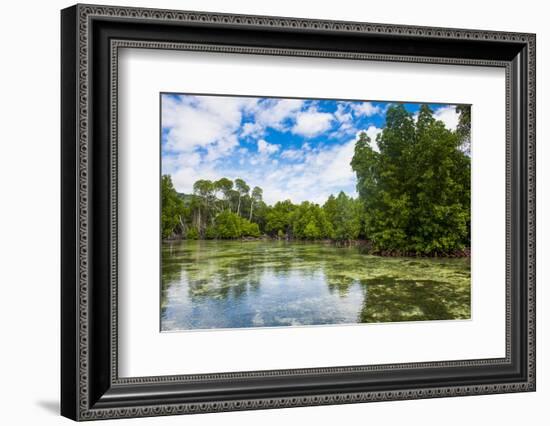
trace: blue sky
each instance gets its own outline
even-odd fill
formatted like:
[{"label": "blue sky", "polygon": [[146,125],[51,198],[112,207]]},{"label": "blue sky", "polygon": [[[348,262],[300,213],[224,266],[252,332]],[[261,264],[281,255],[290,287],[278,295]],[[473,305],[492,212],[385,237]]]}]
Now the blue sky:
[{"label": "blue sky", "polygon": [[[386,111],[391,102],[350,101],[172,94],[161,94],[162,156],[162,174],[171,174],[174,185],[179,192],[191,193],[193,184],[197,179],[242,178],[251,186],[260,186],[264,191],[264,200],[269,204],[289,198],[296,204],[305,200],[323,203],[329,195],[343,191],[355,197],[356,179],[350,165],[356,139],[361,132],[365,130],[373,142],[384,126]],[[434,104],[430,106],[440,120],[450,129],[456,128],[458,116],[453,105]],[[413,115],[418,111],[420,104],[406,102],[405,106]]]}]

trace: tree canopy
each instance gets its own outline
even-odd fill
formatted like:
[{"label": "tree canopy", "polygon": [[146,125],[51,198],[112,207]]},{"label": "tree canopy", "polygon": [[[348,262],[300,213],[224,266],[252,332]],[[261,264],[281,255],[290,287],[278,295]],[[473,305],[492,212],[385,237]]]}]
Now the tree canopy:
[{"label": "tree canopy", "polygon": [[268,236],[275,238],[312,240],[329,239],[337,241],[367,240],[376,253],[427,255],[451,254],[470,246],[470,107],[462,105],[455,107],[460,119],[456,130],[449,130],[442,121],[437,120],[428,105],[422,105],[414,117],[402,104],[394,104],[387,109],[385,126],[373,141],[364,131],[358,136],[350,165],[357,176],[357,199],[342,192],[329,196],[323,205],[307,201],[297,204],[285,199],[268,206],[263,200],[264,190],[258,186],[251,187],[241,178],[233,180],[224,177],[216,181],[201,179],[194,182],[192,194],[181,194],[176,191],[169,175],[162,176],[162,238],[215,239]]},{"label": "tree canopy", "polygon": [[403,253],[426,254],[444,254],[463,249],[470,244],[470,157],[460,149],[463,139],[459,131],[452,131],[446,128],[444,123],[435,119],[433,113],[427,105],[422,105],[416,119],[400,104],[389,108],[386,117],[386,126],[376,140],[377,150],[368,136],[364,133],[359,137],[351,164],[358,178],[357,189],[364,208],[364,231],[377,250]]}]

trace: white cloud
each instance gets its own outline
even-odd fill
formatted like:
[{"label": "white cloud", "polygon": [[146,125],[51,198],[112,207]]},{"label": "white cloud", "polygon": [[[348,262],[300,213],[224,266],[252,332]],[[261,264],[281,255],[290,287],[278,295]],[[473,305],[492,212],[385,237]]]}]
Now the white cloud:
[{"label": "white cloud", "polygon": [[267,163],[270,158],[270,156],[274,154],[280,150],[280,145],[276,144],[272,144],[268,142],[263,139],[257,140],[257,148],[258,154],[249,154],[246,156],[250,164],[254,165],[263,164]]},{"label": "white cloud", "polygon": [[282,151],[280,155],[269,157],[261,154],[253,155],[249,152],[241,156],[242,163],[233,164],[219,163],[215,165],[204,162],[197,166],[183,167],[173,174],[173,180],[176,187],[179,191],[188,193],[192,191],[192,183],[199,179],[208,179],[215,180],[225,176],[231,179],[242,178],[251,186],[260,186],[264,191],[264,200],[269,204],[273,204],[278,201],[289,199],[296,204],[307,200],[321,204],[325,202],[330,194],[336,194],[341,190],[355,196],[355,175],[350,165],[354,151],[355,139],[351,139],[346,143],[339,145],[293,150],[301,153],[295,162],[280,161],[284,158],[288,159],[289,154],[283,155],[290,150]]},{"label": "white cloud", "polygon": [[[456,111],[455,106],[449,105],[434,110],[433,115],[436,120],[442,121],[447,129],[452,130],[456,130],[458,123],[459,119],[459,115]],[[415,123],[418,121],[419,111],[417,111],[411,116]]]},{"label": "white cloud", "polygon": [[265,126],[268,126],[281,131],[284,126],[284,121],[290,117],[292,117],[301,110],[304,104],[304,100],[294,99],[271,99],[260,104],[261,108],[256,115],[256,121]]},{"label": "white cloud", "polygon": [[243,111],[253,108],[257,100],[253,98],[188,96],[178,98],[163,96],[162,101],[162,120],[163,128],[168,129],[168,133],[166,137],[166,148],[171,151],[178,152],[191,152],[200,147],[213,152],[212,156],[215,157],[227,152],[231,147],[235,146],[235,135],[240,126]]},{"label": "white cloud", "polygon": [[295,156],[297,162],[278,162],[277,167],[257,167],[256,158],[249,156],[245,159],[245,164],[237,170],[230,167],[221,173],[231,178],[242,177],[252,186],[258,185],[264,189],[264,200],[269,204],[290,198],[295,204],[306,200],[318,203],[324,203],[330,194],[335,194],[342,190],[351,195],[355,195],[355,175],[350,165],[354,151],[355,139],[351,139],[347,143],[329,146],[322,146],[310,149],[298,149],[282,151],[281,155],[269,161]]},{"label": "white cloud", "polygon": [[292,129],[292,133],[308,137],[313,137],[327,130],[331,127],[334,118],[332,113],[320,112],[313,108],[311,108],[306,111],[298,113],[296,117],[296,122]]},{"label": "white cloud", "polygon": [[[355,177],[350,165],[355,143],[353,132],[347,143],[315,146],[304,141],[301,146],[283,149],[281,145],[269,142],[262,137],[268,128],[295,133],[309,138],[330,129],[337,122],[342,127],[353,124],[353,118],[349,108],[340,107],[334,114],[319,111],[314,104],[308,104],[308,109],[304,111],[305,102],[300,100],[280,99],[261,100],[248,98],[204,97],[183,97],[179,100],[166,96],[163,100],[163,128],[168,130],[164,147],[168,152],[163,158],[163,173],[170,173],[177,191],[191,194],[193,183],[199,179],[217,180],[222,177],[245,179],[250,186],[259,186],[263,188],[265,201],[270,204],[289,198],[296,203],[306,200],[323,203],[330,194],[344,190],[351,195],[355,195]],[[239,146],[239,137],[248,137],[247,142]],[[251,143],[256,142],[256,150]]]},{"label": "white cloud", "polygon": [[184,167],[194,167],[199,165],[201,161],[201,156],[197,153],[184,153],[186,154],[174,155],[164,155],[162,159],[162,174],[171,174],[178,170],[179,168]]},{"label": "white cloud", "polygon": [[384,130],[373,125],[371,125],[365,131],[368,137],[370,138],[371,142],[371,146],[374,151],[379,152],[379,148],[376,139],[379,133],[380,134]]},{"label": "white cloud", "polygon": [[300,160],[304,158],[305,154],[305,150],[303,149],[286,149],[288,150],[284,150],[281,154],[281,158],[293,161]]},{"label": "white cloud", "polygon": [[381,108],[372,104],[371,102],[363,102],[359,103],[353,103],[350,105],[356,116],[365,116],[369,117],[378,114],[382,112]]},{"label": "white cloud", "polygon": [[335,112],[334,113],[335,118],[337,119],[339,123],[349,123],[352,119],[352,114],[348,111],[347,111],[345,106],[341,103],[339,103]]},{"label": "white cloud", "polygon": [[239,141],[235,134],[231,134],[218,140],[208,148],[208,152],[205,156],[205,160],[210,161],[214,161],[230,153],[233,149],[239,145]]},{"label": "white cloud", "polygon": [[[355,197],[356,176],[350,165],[357,137],[363,130],[370,137],[373,149],[378,151],[376,138],[383,130],[372,124],[359,131],[354,125],[354,118],[382,113],[383,109],[368,102],[341,102],[334,113],[319,111],[316,104],[300,100],[186,96],[179,99],[163,97],[162,126],[167,130],[164,149],[169,152],[163,157],[163,173],[170,173],[178,191],[190,194],[194,182],[199,179],[215,180],[225,176],[231,179],[244,178],[250,186],[259,186],[263,188],[265,201],[270,204],[287,198],[298,204],[305,200],[322,203],[331,195],[342,190]],[[291,132],[307,138],[329,131],[331,136],[337,134],[339,139],[330,139],[331,144],[314,144],[303,141],[300,146],[287,147],[267,141],[266,130],[270,128],[282,132]],[[449,128],[455,129],[459,118],[452,106],[438,108],[433,114]],[[247,137],[246,141],[239,146],[239,137]],[[348,142],[336,144],[336,140]]]},{"label": "white cloud", "polygon": [[263,126],[259,125],[258,123],[252,122],[247,122],[243,124],[241,132],[241,136],[243,137],[259,135],[263,130]]},{"label": "white cloud", "polygon": [[296,114],[300,112],[304,104],[304,100],[292,99],[264,99],[257,103],[247,111],[253,115],[253,120],[243,124],[240,135],[243,137],[253,137],[258,138],[263,136],[267,128],[272,128],[281,131],[288,130],[291,123],[295,121]]},{"label": "white cloud", "polygon": [[239,144],[237,134],[244,114],[254,109],[258,101],[254,98],[246,98],[215,96],[184,96],[180,97],[162,96],[162,126],[167,132],[163,149],[167,151],[163,158],[163,173],[171,173],[176,188],[180,191],[188,193],[192,192],[192,185],[198,179],[217,179],[221,177],[214,167],[215,162],[232,152]]},{"label": "white cloud", "polygon": [[354,152],[355,140],[351,140],[347,143],[309,152],[302,163],[280,170],[278,177],[274,176],[273,183],[284,182],[283,187],[292,201],[297,203],[306,200],[313,201],[319,203],[324,203],[330,194],[338,192],[343,189],[353,195],[355,191],[355,176],[350,164]]},{"label": "white cloud", "polygon": [[191,194],[193,191],[193,183],[200,179],[217,180],[224,176],[223,173],[218,170],[213,169],[211,165],[213,163],[201,163],[200,165],[196,166],[181,167],[171,174],[173,184],[177,191],[182,193]]},{"label": "white cloud", "polygon": [[261,154],[270,155],[275,153],[280,149],[280,145],[275,144],[271,144],[266,141],[262,139],[261,139],[257,141],[258,148],[258,152]]},{"label": "white cloud", "polygon": [[447,129],[452,130],[456,130],[459,120],[459,115],[456,111],[456,107],[451,105],[449,106],[445,106],[437,109],[434,113],[434,117],[438,120],[442,121]]},{"label": "white cloud", "polygon": [[353,117],[351,111],[349,102],[345,102],[341,103],[338,103],[336,111],[334,113],[335,120],[339,123],[339,127],[329,135],[329,137],[336,138],[343,138],[350,135],[354,134],[357,130],[354,124]]}]

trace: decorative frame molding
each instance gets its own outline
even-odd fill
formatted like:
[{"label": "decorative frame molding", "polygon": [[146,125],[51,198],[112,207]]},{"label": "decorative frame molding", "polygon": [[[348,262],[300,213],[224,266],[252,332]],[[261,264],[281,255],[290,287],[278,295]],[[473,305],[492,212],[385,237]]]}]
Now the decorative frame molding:
[{"label": "decorative frame molding", "polygon": [[[62,414],[76,420],[176,414],[455,396],[535,390],[535,36],[531,34],[286,18],[84,5],[77,5],[62,11]],[[225,52],[242,54],[291,55],[346,59],[503,67],[506,71],[506,203],[506,358],[406,364],[397,364],[160,377],[119,378],[117,371],[117,125],[118,49],[127,47]],[[443,377],[449,372],[462,370],[465,376],[481,368],[488,368],[502,368],[510,379],[473,380],[468,385],[454,385]],[[296,37],[309,32],[333,39],[338,49],[276,45],[290,42],[283,37],[279,42],[277,33]],[[411,370],[428,371],[434,376],[434,386],[403,385],[399,375]],[[234,32],[239,44],[212,43],[202,31],[213,27]],[[246,44],[246,30],[274,33],[272,46],[251,46]],[[366,51],[347,50],[336,40],[336,36],[374,40]],[[480,48],[466,56],[429,55],[438,42],[456,47],[451,53],[464,52],[463,46]],[[361,385],[360,381],[380,372],[393,375],[400,384],[376,388],[375,382]],[[235,394],[223,393],[223,385],[234,379],[248,380],[252,385]],[[388,42],[419,46],[417,56],[388,50]],[[293,391],[289,379],[296,383],[309,377],[319,382],[315,390]],[[338,391],[324,391],[334,376],[349,378],[349,385]],[[189,42],[176,38],[169,28],[189,29]],[[194,386],[213,396],[205,398],[182,391],[186,386]],[[159,34],[158,41],[139,39],[139,31]],[[256,389],[273,388],[269,397],[254,397]],[[182,390],[181,396],[168,397],[165,391],[177,388]],[[142,30],[126,30],[124,24],[137,23]],[[288,382],[286,391],[276,382],[279,377]],[[99,247],[108,254],[102,258]]]}]

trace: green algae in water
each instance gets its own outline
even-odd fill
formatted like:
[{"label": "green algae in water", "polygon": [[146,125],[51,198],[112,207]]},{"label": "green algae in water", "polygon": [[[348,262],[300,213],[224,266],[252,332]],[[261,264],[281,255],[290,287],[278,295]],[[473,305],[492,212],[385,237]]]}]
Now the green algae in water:
[{"label": "green algae in water", "polygon": [[161,330],[168,331],[200,329],[294,326],[435,320],[470,319],[470,260],[466,258],[396,258],[365,255],[356,247],[338,247],[329,244],[269,241],[180,241],[162,244]]}]

